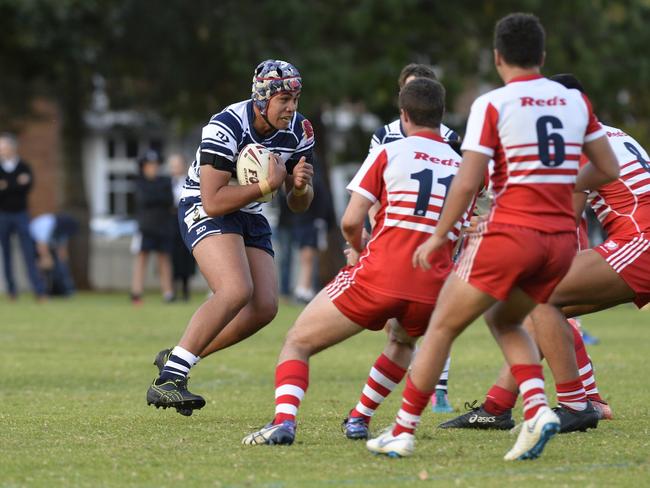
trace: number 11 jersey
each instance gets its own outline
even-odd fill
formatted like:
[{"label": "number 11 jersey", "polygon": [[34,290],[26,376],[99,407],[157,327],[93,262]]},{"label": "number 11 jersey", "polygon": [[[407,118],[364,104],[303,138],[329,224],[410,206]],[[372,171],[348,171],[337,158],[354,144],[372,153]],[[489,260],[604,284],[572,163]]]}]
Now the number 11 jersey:
[{"label": "number 11 jersey", "polygon": [[494,169],[491,176],[495,200],[488,221],[532,228],[542,232],[575,232],[576,227],[572,199],[583,144],[605,136],[605,132],[593,112],[589,100],[581,93],[538,75],[513,78],[505,86],[482,95],[473,103],[462,148],[485,154],[494,159]]},{"label": "number 11 jersey", "polygon": [[463,222],[457,222],[450,234],[450,244],[432,255],[432,268],[429,272],[412,266],[412,256],[417,247],[426,241],[435,230],[448,190],[460,164],[460,157],[440,136],[428,131],[423,131],[406,138],[376,147],[369,154],[347,189],[360,194],[372,202],[379,201],[380,207],[375,217],[376,221],[370,240],[357,265],[349,270],[351,280],[359,283],[376,292],[393,297],[424,303],[436,303],[437,291],[452,269],[452,253],[453,241],[457,239]]}]

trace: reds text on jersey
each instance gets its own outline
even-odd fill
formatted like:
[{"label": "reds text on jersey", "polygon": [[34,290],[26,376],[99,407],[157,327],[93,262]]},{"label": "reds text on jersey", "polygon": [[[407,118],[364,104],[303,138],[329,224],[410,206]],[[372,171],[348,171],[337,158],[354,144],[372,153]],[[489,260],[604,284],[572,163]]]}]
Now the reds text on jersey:
[{"label": "reds text on jersey", "polygon": [[643,147],[633,138],[619,129],[607,126],[603,126],[620,166],[620,175],[618,179],[589,194],[588,201],[608,236],[625,237],[650,231],[650,157]]},{"label": "reds text on jersey", "polygon": [[517,77],[503,87],[492,91],[480,97],[473,103],[462,149],[482,153],[494,159],[494,170],[491,176],[494,198],[490,221],[533,228],[543,232],[575,232],[575,220],[572,199],[583,144],[604,136],[604,131],[594,114],[587,98],[577,90],[569,89],[540,75]]},{"label": "reds text on jersey", "polygon": [[[377,292],[399,298],[426,303],[435,303],[435,297],[431,297],[432,283],[443,281],[451,270],[452,243],[435,255],[431,270],[413,269],[411,261],[414,250],[434,233],[450,185],[460,166],[460,158],[442,138],[430,132],[421,132],[415,135],[373,149],[346,189],[358,193],[373,202],[380,201],[380,206],[371,238],[358,263],[350,272],[352,279]],[[450,235],[451,240],[457,239],[462,223],[458,221]]]}]

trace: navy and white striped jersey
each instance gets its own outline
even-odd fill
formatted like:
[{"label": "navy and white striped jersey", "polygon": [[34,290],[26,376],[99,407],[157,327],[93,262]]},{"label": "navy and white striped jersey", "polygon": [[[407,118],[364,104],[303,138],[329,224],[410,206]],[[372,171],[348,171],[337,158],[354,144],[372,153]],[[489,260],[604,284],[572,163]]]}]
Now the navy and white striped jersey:
[{"label": "navy and white striped jersey", "polygon": [[[312,155],[315,141],[313,129],[310,122],[296,111],[288,129],[276,131],[266,138],[258,134],[253,127],[254,116],[252,100],[246,100],[231,105],[212,117],[209,122],[202,130],[202,140],[196,152],[195,159],[189,169],[183,190],[180,198],[195,197],[200,197],[200,161],[202,152],[216,155],[224,158],[232,162],[230,169],[232,175],[230,184],[237,184],[236,171],[236,163],[240,150],[248,144],[253,143],[261,144],[277,155],[286,165],[288,173],[292,173],[293,169],[302,156],[306,157],[308,163],[312,164]],[[261,202],[252,202],[240,210],[249,213],[261,213]]]},{"label": "navy and white striped jersey", "polygon": [[[385,144],[405,138],[406,135],[403,131],[400,119],[396,119],[388,124],[376,130],[371,139],[370,150],[371,150],[380,145]],[[440,124],[440,133],[445,142],[459,141],[460,137],[456,132],[443,124]]]}]

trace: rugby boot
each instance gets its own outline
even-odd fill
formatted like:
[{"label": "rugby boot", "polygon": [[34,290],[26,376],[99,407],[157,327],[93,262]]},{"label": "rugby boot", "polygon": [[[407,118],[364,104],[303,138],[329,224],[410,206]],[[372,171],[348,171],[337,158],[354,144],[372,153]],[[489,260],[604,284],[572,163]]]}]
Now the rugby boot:
[{"label": "rugby boot", "polygon": [[294,443],[296,426],[295,422],[286,420],[278,424],[269,423],[264,427],[259,430],[248,435],[242,439],[242,444],[247,445],[290,445]]},{"label": "rugby boot", "polygon": [[353,417],[349,416],[344,419],[342,423],[342,427],[346,437],[353,440],[368,439],[369,435],[369,425],[363,417]]},{"label": "rugby boot", "polygon": [[405,432],[395,436],[393,433],[393,426],[390,426],[381,433],[378,437],[368,440],[366,444],[367,449],[374,454],[383,454],[391,458],[395,458],[411,456],[414,452],[415,446],[415,435]]},{"label": "rugby boot", "polygon": [[453,412],[453,408],[450,404],[448,400],[447,391],[440,389],[436,389],[434,393],[431,397],[431,408],[433,413],[449,413]]},{"label": "rugby boot", "polygon": [[565,433],[577,431],[585,431],[590,428],[596,428],[599,420],[599,414],[590,401],[587,401],[587,408],[581,411],[575,411],[567,408],[561,405],[552,409],[556,413],[560,420],[561,426],[560,433]]},{"label": "rugby boot", "polygon": [[534,459],[540,456],[546,444],[554,435],[560,431],[560,420],[554,411],[545,405],[538,410],[534,417],[523,422],[516,442],[512,449],[503,457],[505,461]]},{"label": "rugby boot", "polygon": [[158,368],[158,374],[161,374],[164,367],[172,352],[172,348],[164,349],[159,351],[155,357],[153,364]]},{"label": "rugby boot", "polygon": [[512,418],[511,410],[508,410],[502,414],[498,415],[493,415],[487,412],[483,406],[475,407],[477,402],[475,401],[471,404],[465,402],[465,408],[469,411],[448,421],[441,423],[438,427],[443,429],[452,428],[482,429],[508,430],[514,427],[514,422]]},{"label": "rugby boot", "polygon": [[193,411],[203,408],[205,401],[203,397],[193,394],[187,390],[187,378],[178,377],[174,379],[169,379],[163,380],[158,378],[152,382],[147,392],[147,404],[165,409],[169,407],[175,408],[181,415],[188,416],[192,415]]},{"label": "rugby boot", "polygon": [[594,408],[599,414],[599,420],[613,420],[613,413],[611,408],[609,404],[603,401],[591,400]]}]

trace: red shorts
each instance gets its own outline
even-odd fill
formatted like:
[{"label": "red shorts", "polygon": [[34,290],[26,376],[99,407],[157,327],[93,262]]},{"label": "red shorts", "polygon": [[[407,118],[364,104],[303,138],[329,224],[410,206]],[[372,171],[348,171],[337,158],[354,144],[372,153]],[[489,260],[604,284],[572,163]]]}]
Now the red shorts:
[{"label": "red shorts", "polygon": [[634,303],[640,308],[650,302],[650,241],[644,233],[634,236],[618,237],[614,236],[610,237],[602,244],[592,249],[598,252],[636,294]]},{"label": "red shorts", "polygon": [[[348,267],[340,271],[337,275],[326,287],[327,293],[332,302],[343,315],[362,327],[374,331],[380,330],[385,326],[387,319],[396,318],[410,337],[419,337],[423,335],[428,325],[430,317],[436,304],[417,302],[400,298],[396,298],[373,291],[368,287],[352,280]],[[432,296],[436,296],[445,281],[441,281],[438,290],[432,290]]]},{"label": "red shorts", "polygon": [[545,303],[553,290],[569,269],[577,249],[577,241],[575,232],[568,232],[553,234],[536,231],[535,229],[499,223],[486,223],[480,225],[477,233],[468,235],[459,261],[455,267],[456,274],[462,279],[478,289],[501,301],[506,300],[513,288],[518,287],[538,303]]}]

